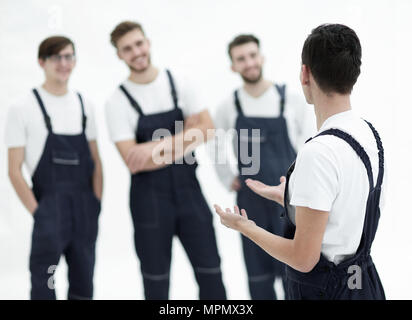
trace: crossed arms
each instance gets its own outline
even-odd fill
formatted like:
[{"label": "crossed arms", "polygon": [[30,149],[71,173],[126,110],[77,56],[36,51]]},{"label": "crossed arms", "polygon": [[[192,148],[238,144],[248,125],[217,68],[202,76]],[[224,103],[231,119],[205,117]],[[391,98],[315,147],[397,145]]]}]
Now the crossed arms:
[{"label": "crossed arms", "polygon": [[183,131],[173,136],[163,138],[159,141],[151,141],[138,143],[134,140],[128,140],[116,142],[116,146],[129,170],[133,174],[144,171],[150,171],[162,168],[183,157],[187,154],[193,151],[196,147],[214,136],[212,133],[214,128],[213,122],[207,109],[197,114],[191,116],[185,119],[185,126]]}]

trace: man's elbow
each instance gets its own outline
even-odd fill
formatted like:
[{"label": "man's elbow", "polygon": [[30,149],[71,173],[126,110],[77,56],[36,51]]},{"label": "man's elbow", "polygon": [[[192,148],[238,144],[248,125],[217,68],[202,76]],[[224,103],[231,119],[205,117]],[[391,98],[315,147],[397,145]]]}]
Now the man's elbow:
[{"label": "man's elbow", "polygon": [[213,130],[213,131],[215,130],[215,126],[213,120],[211,119],[209,119],[207,123],[207,126],[209,130]]},{"label": "man's elbow", "polygon": [[20,176],[22,176],[21,172],[19,170],[15,169],[13,169],[9,168],[8,172],[8,176],[10,180],[12,183],[13,184],[18,180]]},{"label": "man's elbow", "polygon": [[305,254],[301,256],[301,258],[295,263],[297,264],[293,267],[298,271],[304,273],[308,273],[312,271],[315,266],[316,266],[320,258],[320,255],[315,255]]},{"label": "man's elbow", "polygon": [[215,127],[213,122],[211,119],[207,119],[207,120],[203,122],[202,127],[202,132],[204,136],[204,139],[202,139],[206,142],[214,138],[215,134]]},{"label": "man's elbow", "polygon": [[208,136],[209,138],[214,136],[214,131],[215,127],[212,119],[208,111],[206,110],[198,114],[199,119],[199,123],[198,128],[201,129],[204,135],[207,135],[205,140],[208,140]]},{"label": "man's elbow", "polygon": [[96,173],[101,174],[102,174],[102,164],[99,156],[98,155],[94,161],[94,167],[95,167],[94,169]]}]

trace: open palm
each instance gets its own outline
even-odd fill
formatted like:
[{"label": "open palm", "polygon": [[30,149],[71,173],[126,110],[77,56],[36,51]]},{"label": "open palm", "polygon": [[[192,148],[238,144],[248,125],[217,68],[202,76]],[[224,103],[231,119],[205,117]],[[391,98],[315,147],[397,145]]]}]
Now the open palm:
[{"label": "open palm", "polygon": [[250,178],[245,181],[247,186],[253,191],[257,194],[265,198],[276,202],[283,206],[284,193],[285,189],[286,179],[283,175],[280,179],[280,184],[276,186],[270,186],[263,183],[257,180],[250,179]]},{"label": "open palm", "polygon": [[220,217],[221,223],[227,227],[236,230],[241,231],[242,228],[247,225],[255,225],[255,221],[249,220],[246,211],[242,208],[241,211],[237,205],[234,206],[234,212],[233,212],[228,208],[225,210],[221,209],[221,207],[215,204],[214,207],[216,212]]}]

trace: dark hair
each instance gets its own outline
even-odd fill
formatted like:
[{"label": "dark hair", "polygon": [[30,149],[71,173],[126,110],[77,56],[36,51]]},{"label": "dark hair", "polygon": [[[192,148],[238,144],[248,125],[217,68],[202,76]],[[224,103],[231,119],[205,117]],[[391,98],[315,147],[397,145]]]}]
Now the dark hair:
[{"label": "dark hair", "polygon": [[260,42],[258,38],[251,34],[241,34],[236,37],[229,43],[228,48],[228,53],[230,58],[232,59],[231,52],[231,51],[234,47],[238,46],[251,42],[253,42],[257,44],[258,48],[260,47]]},{"label": "dark hair", "polygon": [[69,38],[62,36],[53,36],[47,38],[41,42],[39,46],[38,53],[38,58],[44,60],[53,55],[57,54],[68,45],[70,45],[73,47],[73,51],[75,51],[75,47],[73,42]]},{"label": "dark hair", "polygon": [[310,70],[319,87],[326,93],[335,92],[342,94],[346,94],[351,93],[353,87],[360,73],[361,59],[361,47],[360,42],[355,32],[350,28],[344,25],[338,24],[323,24],[312,30],[305,42],[302,51],[302,64],[306,65]]},{"label": "dark hair", "polygon": [[142,25],[138,23],[130,21],[124,21],[120,23],[119,23],[111,33],[111,37],[110,40],[113,46],[117,48],[117,41],[123,36],[127,33],[135,29],[140,30],[143,34],[144,35],[145,34],[143,30]]}]

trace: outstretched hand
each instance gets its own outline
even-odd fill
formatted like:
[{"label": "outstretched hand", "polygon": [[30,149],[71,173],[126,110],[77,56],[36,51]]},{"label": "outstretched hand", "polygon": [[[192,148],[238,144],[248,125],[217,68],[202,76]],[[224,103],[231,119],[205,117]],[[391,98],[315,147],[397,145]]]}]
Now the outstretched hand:
[{"label": "outstretched hand", "polygon": [[286,177],[282,176],[280,179],[280,184],[276,186],[270,186],[263,183],[257,180],[250,179],[250,178],[245,181],[246,185],[253,191],[257,194],[265,198],[276,202],[283,206],[285,186],[286,182]]},{"label": "outstretched hand", "polygon": [[226,211],[222,210],[218,205],[214,205],[215,210],[218,215],[220,216],[220,220],[222,224],[229,228],[239,231],[245,226],[249,224],[255,225],[255,221],[249,220],[246,211],[243,209],[239,210],[239,207],[235,205],[234,210],[233,214],[232,211],[228,208],[227,207]]}]

